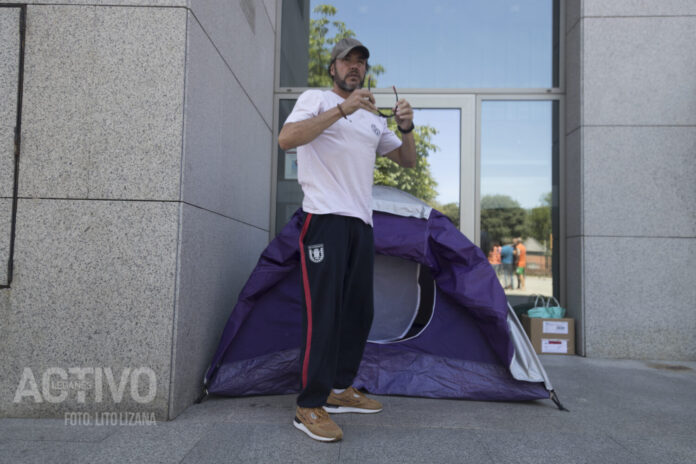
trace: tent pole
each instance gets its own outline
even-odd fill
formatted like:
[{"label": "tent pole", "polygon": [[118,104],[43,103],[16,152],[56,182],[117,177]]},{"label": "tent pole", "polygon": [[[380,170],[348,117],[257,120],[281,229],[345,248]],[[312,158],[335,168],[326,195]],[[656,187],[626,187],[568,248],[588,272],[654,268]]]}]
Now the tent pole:
[{"label": "tent pole", "polygon": [[205,399],[209,396],[208,388],[204,387],[202,392],[200,396],[195,400],[195,404],[199,404]]},{"label": "tent pole", "polygon": [[559,410],[569,412],[571,412],[563,406],[558,397],[555,391],[556,390],[550,390],[550,399],[555,403]]}]

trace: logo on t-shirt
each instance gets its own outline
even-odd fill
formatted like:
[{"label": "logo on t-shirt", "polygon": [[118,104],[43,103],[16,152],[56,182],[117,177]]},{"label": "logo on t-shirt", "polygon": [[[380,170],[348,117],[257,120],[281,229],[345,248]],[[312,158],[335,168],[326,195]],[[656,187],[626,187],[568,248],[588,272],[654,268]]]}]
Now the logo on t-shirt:
[{"label": "logo on t-shirt", "polygon": [[376,136],[380,136],[381,132],[377,126],[373,123],[371,126],[372,129]]},{"label": "logo on t-shirt", "polygon": [[323,261],[324,257],[324,248],[323,244],[317,244],[315,245],[311,245],[308,247],[309,257],[311,261],[315,263],[319,263]]}]

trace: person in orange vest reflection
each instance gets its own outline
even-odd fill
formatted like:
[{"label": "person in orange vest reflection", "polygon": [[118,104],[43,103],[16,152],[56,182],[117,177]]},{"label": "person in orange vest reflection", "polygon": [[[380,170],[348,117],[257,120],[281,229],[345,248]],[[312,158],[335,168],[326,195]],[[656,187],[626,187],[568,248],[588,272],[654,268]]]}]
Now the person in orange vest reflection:
[{"label": "person in orange vest reflection", "polygon": [[526,248],[523,243],[521,238],[516,238],[514,241],[516,262],[517,264],[515,272],[517,276],[517,281],[518,283],[517,288],[525,291],[525,282],[526,260]]}]

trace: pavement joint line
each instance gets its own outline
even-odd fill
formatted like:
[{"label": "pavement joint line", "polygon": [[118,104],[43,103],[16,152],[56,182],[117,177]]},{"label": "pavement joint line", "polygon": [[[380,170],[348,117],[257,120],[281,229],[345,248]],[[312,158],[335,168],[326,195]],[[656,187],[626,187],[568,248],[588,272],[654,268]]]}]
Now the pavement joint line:
[{"label": "pavement joint line", "polygon": [[198,445],[203,439],[205,435],[199,437],[195,444],[194,443],[191,447],[182,458],[179,462],[179,464],[183,463],[189,455],[190,455],[194,448],[196,448]]},{"label": "pavement joint line", "polygon": [[64,443],[68,444],[69,443],[76,444],[80,443],[81,444],[98,444],[102,442],[98,441],[94,441],[72,440],[41,440],[19,439],[10,439],[8,440],[0,441],[0,444],[25,443]]},{"label": "pavement joint line", "polygon": [[111,437],[117,433],[119,433],[116,431],[114,431],[108,434],[104,437],[98,442],[96,443],[102,443],[106,441],[107,439]]},{"label": "pavement joint line", "polygon": [[607,437],[621,448],[628,452],[629,454],[639,460],[641,463],[648,464],[646,460],[645,462],[644,456],[637,454],[632,450],[629,448],[625,446],[611,435],[611,433],[607,433]]},{"label": "pavement joint line", "polygon": [[[354,421],[344,422],[345,419],[337,419],[337,423],[342,426],[356,426],[372,428],[384,428],[386,427],[396,429],[436,429],[459,430],[475,430],[480,431],[487,430],[487,427],[473,426],[459,426],[425,425],[411,424],[405,425],[383,424],[362,424]],[[275,421],[262,421],[247,420],[241,421],[232,419],[216,422],[213,424],[256,425],[269,425],[276,426],[286,424]],[[206,425],[213,423],[209,421],[202,421],[190,422],[186,421],[185,425],[191,425],[195,424]],[[490,429],[495,431],[495,428]]]}]

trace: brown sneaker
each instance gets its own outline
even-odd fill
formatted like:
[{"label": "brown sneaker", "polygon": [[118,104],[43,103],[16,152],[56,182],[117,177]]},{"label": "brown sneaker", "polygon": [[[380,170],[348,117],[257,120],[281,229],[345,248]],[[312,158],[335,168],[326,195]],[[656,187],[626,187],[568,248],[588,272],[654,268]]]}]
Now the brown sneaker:
[{"label": "brown sneaker", "polygon": [[343,433],[339,426],[332,420],[324,409],[320,408],[303,408],[298,406],[296,412],[296,416],[293,423],[294,426],[316,440],[327,442],[338,441],[342,439]]},{"label": "brown sneaker", "polygon": [[361,392],[353,387],[349,387],[339,394],[331,392],[324,407],[327,412],[332,413],[376,413],[382,411],[382,404],[375,400],[368,398]]}]

